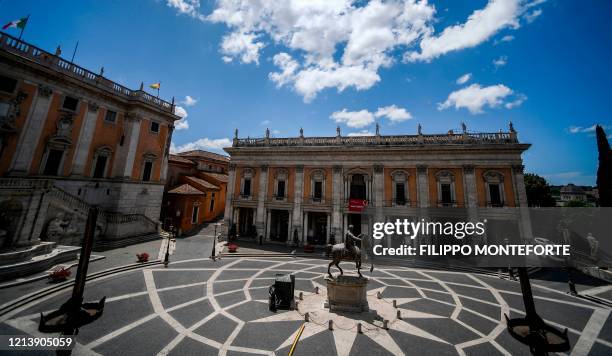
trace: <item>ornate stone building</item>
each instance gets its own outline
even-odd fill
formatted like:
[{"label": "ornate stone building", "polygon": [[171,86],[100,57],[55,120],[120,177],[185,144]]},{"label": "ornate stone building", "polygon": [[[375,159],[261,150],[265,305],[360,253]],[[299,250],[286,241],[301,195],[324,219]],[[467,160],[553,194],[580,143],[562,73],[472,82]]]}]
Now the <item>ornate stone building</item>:
[{"label": "ornate stone building", "polygon": [[391,221],[398,217],[413,218],[444,216],[454,219],[479,217],[488,219],[490,224],[513,222],[507,232],[525,238],[530,235],[529,224],[518,224],[529,217],[522,208],[527,206],[521,154],[531,145],[519,142],[511,123],[509,132],[487,133],[470,133],[463,124],[463,133],[422,134],[420,127],[417,135],[383,136],[377,128],[375,136],[342,136],[338,127],[336,137],[304,137],[302,130],[299,137],[285,138],[270,138],[268,130],[264,138],[238,138],[237,129],[232,147],[225,149],[231,156],[225,218],[227,225],[236,224],[238,234],[262,234],[266,240],[291,243],[296,233],[300,241],[315,244],[326,244],[333,233],[338,241],[349,225],[353,225],[358,232],[370,233],[373,221]]},{"label": "ornate stone building", "polygon": [[3,248],[37,245],[40,240],[50,243],[78,244],[81,239],[88,207],[95,205],[103,209],[98,219],[97,244],[101,249],[151,238],[157,231],[169,153],[169,145],[175,120],[180,118],[174,114],[174,104],[155,97],[140,89],[132,90],[104,77],[103,69],[95,73],[7,34],[0,33],[0,177],[0,236]]}]

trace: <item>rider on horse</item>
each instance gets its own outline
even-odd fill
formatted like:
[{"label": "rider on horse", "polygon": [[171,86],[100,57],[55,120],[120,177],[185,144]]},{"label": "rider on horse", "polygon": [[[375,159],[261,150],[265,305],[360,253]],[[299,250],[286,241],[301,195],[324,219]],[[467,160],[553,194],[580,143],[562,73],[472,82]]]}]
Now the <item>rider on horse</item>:
[{"label": "rider on horse", "polygon": [[353,229],[353,225],[349,225],[348,230],[346,234],[345,241],[344,246],[345,244],[345,250],[347,254],[351,255],[355,255],[356,251],[355,246],[355,241],[357,241],[361,242],[361,238],[357,237],[352,233]]}]

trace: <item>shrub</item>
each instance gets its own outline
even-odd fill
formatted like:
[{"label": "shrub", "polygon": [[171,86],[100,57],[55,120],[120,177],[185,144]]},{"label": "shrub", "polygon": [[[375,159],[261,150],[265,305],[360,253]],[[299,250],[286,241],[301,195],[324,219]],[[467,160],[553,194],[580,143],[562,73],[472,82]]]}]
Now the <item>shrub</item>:
[{"label": "shrub", "polygon": [[62,282],[66,280],[71,274],[71,273],[70,269],[62,266],[58,266],[49,273],[48,278],[53,282]]}]

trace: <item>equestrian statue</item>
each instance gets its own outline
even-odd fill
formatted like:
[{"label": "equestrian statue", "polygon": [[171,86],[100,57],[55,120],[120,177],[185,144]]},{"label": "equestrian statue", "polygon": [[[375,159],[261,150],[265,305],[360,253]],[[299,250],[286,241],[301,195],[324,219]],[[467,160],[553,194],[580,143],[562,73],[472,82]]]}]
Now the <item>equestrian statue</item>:
[{"label": "equestrian statue", "polygon": [[[366,241],[361,237],[363,234],[356,236],[352,233],[354,226],[350,225],[345,236],[345,243],[341,243],[328,246],[329,251],[329,255],[331,255],[332,259],[328,266],[328,273],[330,278],[334,278],[330,270],[331,266],[334,265],[340,270],[340,275],[343,275],[343,271],[338,264],[342,261],[353,261],[356,263],[356,267],[359,277],[363,277],[360,271],[362,262],[362,254],[360,249],[355,244],[355,242],[359,242]],[[367,257],[367,252],[364,245],[363,247],[365,252],[364,257]],[[374,268],[373,263],[369,271],[372,272]]]}]

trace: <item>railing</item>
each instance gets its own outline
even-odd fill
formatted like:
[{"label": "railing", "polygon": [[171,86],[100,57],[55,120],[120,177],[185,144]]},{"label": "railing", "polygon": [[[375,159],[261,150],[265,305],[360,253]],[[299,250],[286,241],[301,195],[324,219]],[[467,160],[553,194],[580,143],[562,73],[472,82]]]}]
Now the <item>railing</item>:
[{"label": "railing", "polygon": [[518,143],[516,132],[513,131],[509,132],[487,133],[436,134],[428,135],[360,136],[314,137],[272,138],[235,138],[233,142],[233,147],[252,147],[275,146],[354,146],[383,145],[387,146],[396,145],[404,146],[409,145],[440,144],[499,144]]},{"label": "railing", "polygon": [[157,107],[162,110],[173,113],[175,105],[151,95],[141,90],[132,90],[108,79],[99,74],[94,73],[73,63],[67,61],[58,56],[45,51],[5,33],[0,32],[0,48],[8,52],[15,54],[33,61],[37,63],[58,71],[97,87],[103,86],[109,89],[117,95],[121,96],[129,100],[135,100],[147,103]]},{"label": "railing", "polygon": [[326,205],[330,204],[330,200],[326,199],[322,197],[309,197],[304,200],[305,204],[322,205]]},{"label": "railing", "polygon": [[437,202],[437,206],[440,207],[445,208],[449,207],[456,208],[463,208],[465,203],[457,201],[453,200],[449,201],[444,200],[440,200]]},{"label": "railing", "polygon": [[383,206],[388,207],[399,207],[399,208],[403,207],[408,208],[417,206],[417,202],[416,201],[412,201],[408,199],[394,199],[390,200],[386,200],[383,202]]},{"label": "railing", "polygon": [[491,202],[493,201],[487,201],[487,207],[504,207],[505,205],[503,201]]}]

